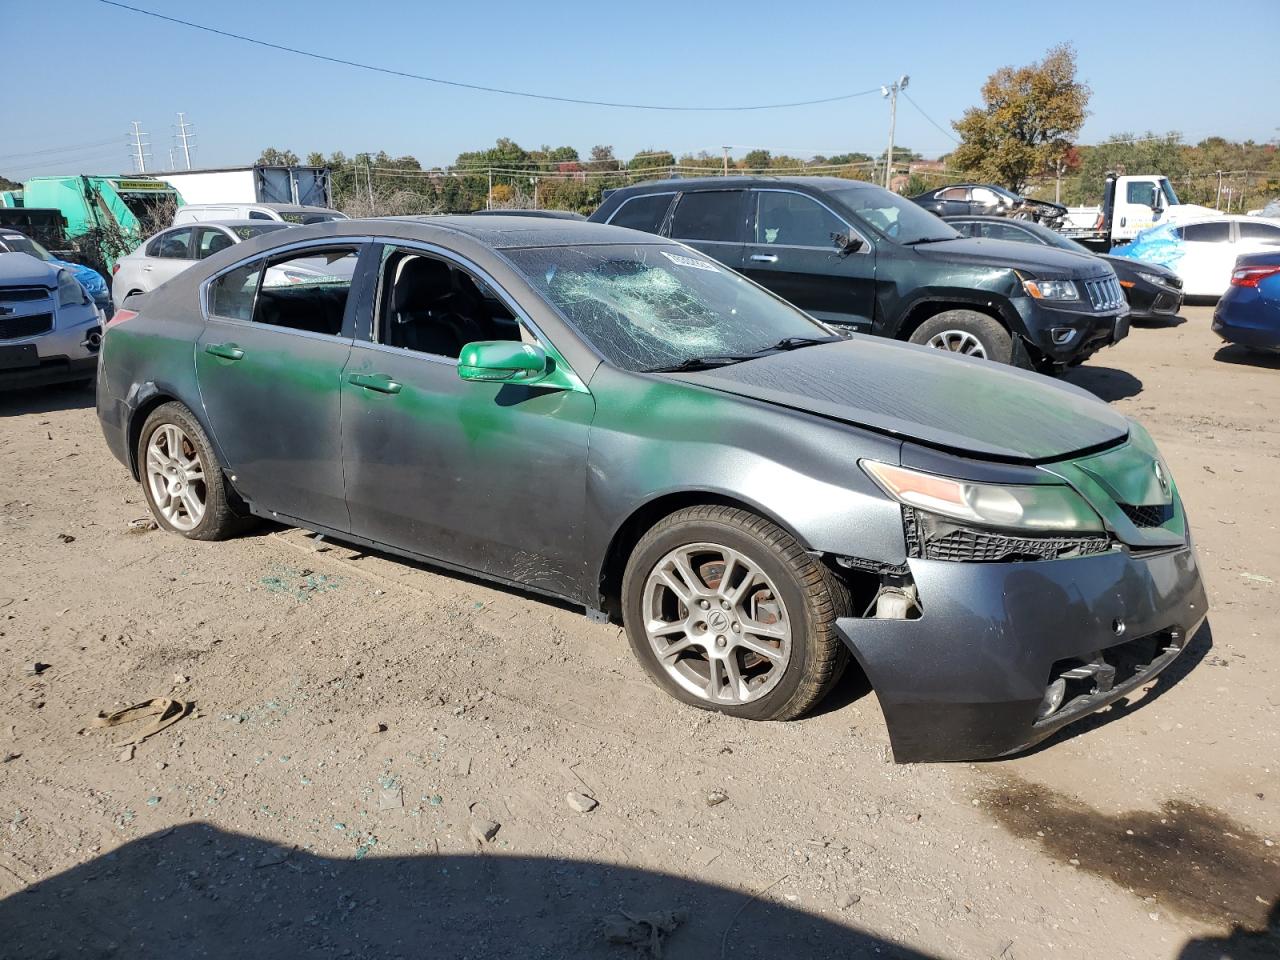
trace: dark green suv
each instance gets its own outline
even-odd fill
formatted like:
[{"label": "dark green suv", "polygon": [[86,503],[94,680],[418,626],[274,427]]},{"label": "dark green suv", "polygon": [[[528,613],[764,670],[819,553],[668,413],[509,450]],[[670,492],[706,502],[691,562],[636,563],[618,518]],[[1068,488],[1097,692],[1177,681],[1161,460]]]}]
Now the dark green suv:
[{"label": "dark green suv", "polygon": [[994,240],[969,239],[911,201],[869,183],[826,177],[784,178],[716,177],[649,182],[612,192],[589,219],[642,230],[679,240],[739,271],[823,321],[845,330],[876,334],[1050,372],[1081,361],[1128,334],[1128,309],[1114,270],[1090,255]]}]

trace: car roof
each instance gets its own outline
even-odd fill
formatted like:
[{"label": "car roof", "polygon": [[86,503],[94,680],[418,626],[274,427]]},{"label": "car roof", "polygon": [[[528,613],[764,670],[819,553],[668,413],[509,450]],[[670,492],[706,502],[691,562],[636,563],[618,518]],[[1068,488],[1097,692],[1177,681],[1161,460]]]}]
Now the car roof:
[{"label": "car roof", "polygon": [[197,221],[189,223],[175,224],[175,228],[186,228],[200,226],[216,226],[229,227],[252,226],[256,227],[263,226],[272,226],[273,228],[288,227],[293,226],[272,220],[237,218],[227,218],[225,219],[218,219]]},{"label": "car roof", "polygon": [[416,233],[413,227],[442,229],[467,236],[484,245],[496,249],[509,249],[525,247],[613,244],[617,243],[670,244],[670,239],[626,228],[573,219],[494,215],[478,217],[468,215],[437,215],[344,220],[295,228],[299,230],[340,230],[344,233],[369,233],[371,224],[395,225],[410,238]]},{"label": "car roof", "polygon": [[650,181],[619,188],[611,194],[670,191],[686,191],[699,188],[720,189],[735,187],[802,186],[820,192],[838,187],[842,189],[852,188],[881,189],[879,185],[865,181],[826,176],[708,176],[704,177],[678,178]]}]

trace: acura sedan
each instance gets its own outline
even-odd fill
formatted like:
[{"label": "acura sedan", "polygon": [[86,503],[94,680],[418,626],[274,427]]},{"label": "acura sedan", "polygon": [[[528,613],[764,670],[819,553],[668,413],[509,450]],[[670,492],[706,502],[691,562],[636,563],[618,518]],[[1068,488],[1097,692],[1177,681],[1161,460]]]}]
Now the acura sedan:
[{"label": "acura sedan", "polygon": [[991,757],[1019,749],[1146,683],[1178,655],[1206,615],[1206,600],[1181,501],[1168,468],[1145,430],[1083,391],[1025,372],[866,336],[844,337],[690,247],[621,227],[562,220],[489,216],[340,221],[258,237],[213,255],[120,313],[106,330],[97,409],[109,448],[135,475],[160,526],[190,539],[221,540],[261,516],[580,604],[596,619],[621,621],[635,656],[659,686],[682,702],[748,719],[786,720],[810,711],[854,659],[878,694],[898,761]]}]

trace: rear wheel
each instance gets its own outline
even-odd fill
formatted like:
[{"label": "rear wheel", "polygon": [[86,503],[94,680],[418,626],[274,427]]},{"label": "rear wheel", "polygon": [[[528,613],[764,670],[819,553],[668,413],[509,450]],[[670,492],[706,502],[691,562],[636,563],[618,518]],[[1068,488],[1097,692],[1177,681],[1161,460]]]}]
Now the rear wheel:
[{"label": "rear wheel", "polygon": [[160,406],[148,416],[141,431],[137,455],[144,494],[151,512],[160,526],[190,539],[203,540],[223,540],[242,529],[244,522],[232,509],[230,502],[231,492],[205,432],[188,408],[177,402],[169,402]]},{"label": "rear wheel", "polygon": [[787,721],[810,710],[841,676],[849,656],[835,629],[836,618],[849,615],[851,605],[847,588],[779,526],[739,508],[707,505],[684,509],[662,520],[639,541],[630,558],[623,579],[624,624],[633,652],[658,685],[684,703],[748,719]]},{"label": "rear wheel", "polygon": [[940,313],[921,324],[910,336],[910,342],[1001,363],[1011,363],[1013,343],[1010,333],[993,317],[973,310],[955,309]]}]

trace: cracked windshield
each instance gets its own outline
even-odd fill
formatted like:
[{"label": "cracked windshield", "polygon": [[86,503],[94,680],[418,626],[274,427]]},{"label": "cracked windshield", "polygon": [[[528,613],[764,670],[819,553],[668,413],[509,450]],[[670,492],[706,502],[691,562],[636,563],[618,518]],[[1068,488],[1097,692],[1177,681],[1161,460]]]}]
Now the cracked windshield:
[{"label": "cracked windshield", "polygon": [[709,259],[677,245],[604,245],[584,248],[532,248],[507,251],[507,256],[526,274],[540,292],[613,364],[631,371],[650,371],[747,359],[787,342],[838,339],[830,330]]}]

